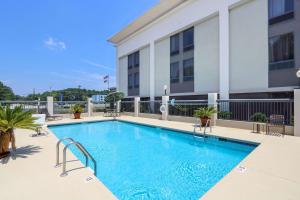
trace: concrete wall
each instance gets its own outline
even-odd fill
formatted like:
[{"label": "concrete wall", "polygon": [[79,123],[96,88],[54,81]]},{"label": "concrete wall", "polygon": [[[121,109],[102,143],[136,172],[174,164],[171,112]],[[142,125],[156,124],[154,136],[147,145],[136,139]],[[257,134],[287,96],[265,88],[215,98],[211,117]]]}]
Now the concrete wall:
[{"label": "concrete wall", "polygon": [[128,58],[129,57],[125,56],[119,59],[119,70],[118,70],[120,75],[119,76],[119,86],[118,90],[124,93],[125,96],[127,96],[128,92]]},{"label": "concrete wall", "polygon": [[[155,43],[155,96],[160,96],[164,95],[164,85],[170,85],[170,40],[171,39],[167,38],[165,39]],[[168,87],[168,94],[170,91],[170,87]]]},{"label": "concrete wall", "polygon": [[[219,126],[223,127],[236,128],[249,130],[253,130],[253,122],[240,121],[226,120],[222,120],[218,119],[216,122],[216,125]],[[292,126],[286,126],[285,129],[287,135],[294,135],[294,127]]]},{"label": "concrete wall", "polygon": [[219,92],[219,16],[214,17],[209,19],[195,26],[194,31],[194,41],[195,45],[194,54],[194,84],[195,92],[204,93]]},{"label": "concrete wall", "polygon": [[140,50],[140,68],[139,72],[140,76],[140,85],[139,92],[140,96],[148,97],[150,92],[150,50],[149,46]]},{"label": "concrete wall", "polygon": [[232,9],[229,14],[230,22],[230,93],[241,92],[249,90],[268,89],[268,14],[268,0],[254,0]]}]

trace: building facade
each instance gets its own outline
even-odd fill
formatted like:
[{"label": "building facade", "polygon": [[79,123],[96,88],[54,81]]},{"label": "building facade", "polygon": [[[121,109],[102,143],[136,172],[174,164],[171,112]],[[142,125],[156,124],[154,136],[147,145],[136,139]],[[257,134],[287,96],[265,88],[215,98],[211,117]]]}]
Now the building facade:
[{"label": "building facade", "polygon": [[164,89],[167,85],[167,94],[178,99],[199,99],[206,98],[208,93],[218,93],[221,99],[236,98],[283,98],[292,97],[292,91],[300,85],[295,73],[300,67],[300,0],[168,0],[163,0],[153,8],[108,40],[115,44],[117,51],[116,55],[117,65],[117,88],[124,93],[127,98],[138,96],[146,99],[155,100],[165,94]]}]

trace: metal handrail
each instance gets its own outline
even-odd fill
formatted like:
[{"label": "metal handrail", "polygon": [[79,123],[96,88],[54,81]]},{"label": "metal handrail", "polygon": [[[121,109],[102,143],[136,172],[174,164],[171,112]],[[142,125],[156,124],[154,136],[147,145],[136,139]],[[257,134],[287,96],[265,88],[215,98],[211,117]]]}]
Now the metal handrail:
[{"label": "metal handrail", "polygon": [[88,157],[93,161],[94,167],[94,175],[97,176],[97,164],[93,157],[90,154],[79,142],[72,142],[70,143],[64,147],[63,152],[63,171],[61,175],[61,176],[65,176],[67,175],[66,168],[66,151],[69,146],[74,145],[83,153],[86,159],[86,167],[88,167],[88,161],[89,161]]},{"label": "metal handrail", "polygon": [[[208,119],[205,125],[203,133],[204,139],[206,135],[206,130],[207,130],[209,123],[210,125],[210,131],[212,131],[211,126],[211,121],[212,120]],[[197,121],[194,126],[193,136],[196,137],[197,136],[196,132],[196,128],[199,128],[201,132],[202,128],[201,121],[198,127]]]},{"label": "metal handrail", "polygon": [[56,167],[59,166],[59,146],[61,142],[62,144],[62,142],[67,140],[73,142],[75,141],[71,138],[64,138],[60,140],[59,140],[56,145]]}]

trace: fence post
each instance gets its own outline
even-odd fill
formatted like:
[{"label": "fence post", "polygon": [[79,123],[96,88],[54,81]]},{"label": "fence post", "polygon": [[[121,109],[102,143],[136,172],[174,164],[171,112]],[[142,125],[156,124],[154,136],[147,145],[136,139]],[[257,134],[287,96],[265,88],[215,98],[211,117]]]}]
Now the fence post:
[{"label": "fence post", "polygon": [[168,120],[168,116],[169,106],[169,96],[162,96],[162,105],[166,106],[165,107],[165,112],[162,113],[162,120]]},{"label": "fence post", "polygon": [[[208,93],[208,106],[210,107],[214,107],[217,111],[218,113],[218,109],[217,102],[218,94],[216,93]],[[215,126],[217,121],[217,113],[216,113],[212,116],[211,120],[212,120],[211,122],[212,126]]]},{"label": "fence post", "polygon": [[139,111],[140,113],[139,107],[140,97],[135,97],[134,100],[134,116],[137,117],[139,116]]},{"label": "fence post", "polygon": [[37,113],[40,114],[40,98],[38,98],[37,107]]},{"label": "fence post", "polygon": [[50,116],[54,115],[54,111],[53,106],[54,108],[53,102],[54,104],[53,100],[54,101],[52,96],[48,96],[47,99],[47,111]]},{"label": "fence post", "polygon": [[92,116],[93,108],[92,98],[88,98],[87,102],[88,100],[87,104],[88,110],[88,117],[91,117]]},{"label": "fence post", "polygon": [[300,137],[300,89],[295,89],[294,92],[294,136],[296,136]]},{"label": "fence post", "polygon": [[116,109],[117,113],[120,113],[121,109],[121,100],[120,100],[116,102]]}]

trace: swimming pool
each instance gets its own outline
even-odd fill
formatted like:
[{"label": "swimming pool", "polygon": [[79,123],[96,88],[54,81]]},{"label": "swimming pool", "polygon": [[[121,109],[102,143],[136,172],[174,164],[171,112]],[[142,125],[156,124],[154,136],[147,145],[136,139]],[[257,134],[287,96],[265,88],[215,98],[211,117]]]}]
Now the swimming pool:
[{"label": "swimming pool", "polygon": [[[58,138],[70,137],[84,145],[97,162],[98,177],[112,192],[115,196],[121,200],[134,199],[170,199],[175,200],[198,199],[202,196],[223,177],[228,173],[257,146],[251,144],[241,143],[210,137],[206,138],[198,137],[196,138],[191,135],[175,131],[153,127],[118,121],[105,121],[107,122],[84,123],[54,126],[49,127]],[[84,164],[84,156],[74,148],[70,149]],[[89,167],[93,168],[91,161]]]}]

